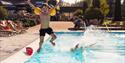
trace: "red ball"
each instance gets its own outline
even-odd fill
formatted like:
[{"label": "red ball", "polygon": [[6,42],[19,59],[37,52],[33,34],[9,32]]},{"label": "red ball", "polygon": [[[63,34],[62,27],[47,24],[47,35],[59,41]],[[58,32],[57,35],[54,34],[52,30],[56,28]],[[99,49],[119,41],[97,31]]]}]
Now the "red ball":
[{"label": "red ball", "polygon": [[26,54],[30,56],[31,54],[32,56],[33,50],[31,47],[26,47]]}]

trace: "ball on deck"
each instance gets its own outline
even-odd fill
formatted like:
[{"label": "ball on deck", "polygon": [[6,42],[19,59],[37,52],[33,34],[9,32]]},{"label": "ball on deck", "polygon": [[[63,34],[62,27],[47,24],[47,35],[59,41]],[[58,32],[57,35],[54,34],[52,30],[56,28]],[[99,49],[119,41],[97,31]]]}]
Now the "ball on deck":
[{"label": "ball on deck", "polygon": [[33,54],[33,49],[30,47],[26,47],[26,54],[30,56],[31,55]]}]

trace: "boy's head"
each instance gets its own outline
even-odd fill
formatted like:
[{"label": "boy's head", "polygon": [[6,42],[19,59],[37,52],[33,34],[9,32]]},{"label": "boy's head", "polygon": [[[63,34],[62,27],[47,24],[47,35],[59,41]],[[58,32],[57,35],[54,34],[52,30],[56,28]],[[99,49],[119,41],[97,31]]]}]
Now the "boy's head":
[{"label": "boy's head", "polygon": [[44,14],[49,14],[50,10],[49,11],[50,8],[47,3],[43,3],[41,7],[43,15]]},{"label": "boy's head", "polygon": [[50,8],[47,3],[43,3],[41,7],[42,8]]}]

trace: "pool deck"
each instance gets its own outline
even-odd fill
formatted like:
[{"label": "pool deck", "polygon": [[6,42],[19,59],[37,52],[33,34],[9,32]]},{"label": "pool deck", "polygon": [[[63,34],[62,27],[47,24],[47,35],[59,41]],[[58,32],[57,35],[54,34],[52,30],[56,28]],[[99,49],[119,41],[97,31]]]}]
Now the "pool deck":
[{"label": "pool deck", "polygon": [[[38,45],[37,47],[38,43],[39,39],[38,40],[39,36],[39,25],[36,26],[32,27],[31,27],[28,29],[26,33],[22,34],[9,37],[0,37],[0,63],[3,62],[1,63],[6,63],[6,61],[9,61],[11,62],[8,63],[14,62],[13,63],[15,62],[12,60],[11,61],[10,60],[10,58],[16,58],[17,55],[22,56],[23,56],[23,57],[22,61],[21,58],[17,60],[17,61],[21,63],[21,62],[23,63],[23,59],[29,58],[31,56],[26,56],[23,51],[25,51],[25,47],[28,46],[32,47],[35,52],[38,47]],[[61,21],[63,22],[52,22],[50,23],[50,27],[52,27],[54,31],[72,31],[67,29],[69,28],[73,28],[74,24],[71,22],[65,22]],[[118,32],[122,31],[120,32],[125,32],[125,30],[117,30]],[[114,29],[113,31],[111,30],[109,31],[114,32],[114,31],[116,32]],[[77,30],[78,31],[85,31],[83,30]],[[73,31],[77,31],[75,30],[73,30]],[[47,34],[46,38],[48,36]]]}]

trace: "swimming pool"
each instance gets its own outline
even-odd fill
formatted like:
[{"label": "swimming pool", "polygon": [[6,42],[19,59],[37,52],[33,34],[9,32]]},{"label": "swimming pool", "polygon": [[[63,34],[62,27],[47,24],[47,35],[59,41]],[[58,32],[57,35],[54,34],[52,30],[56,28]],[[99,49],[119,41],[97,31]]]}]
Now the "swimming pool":
[{"label": "swimming pool", "polygon": [[[80,40],[81,42],[81,38],[85,36],[85,33],[81,32],[56,32],[57,38],[55,41],[56,42],[56,46],[54,48],[49,42],[50,38],[49,38],[44,42],[41,52],[39,54],[37,53],[34,54],[30,59],[25,62],[26,63],[125,63],[125,59],[124,61],[125,55],[125,32],[117,32],[103,33],[108,35],[104,36],[100,37],[105,40],[96,39],[100,41],[94,41],[95,39],[93,38],[94,36],[89,37],[89,39],[93,39],[90,41],[99,42],[91,47],[83,48],[79,48],[73,51],[70,51],[70,49],[74,47],[74,45],[78,43]],[[112,37],[112,38],[110,37],[111,35]]]}]

